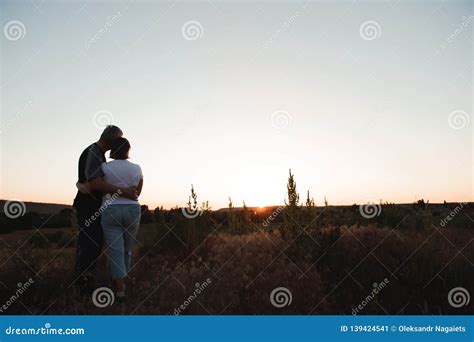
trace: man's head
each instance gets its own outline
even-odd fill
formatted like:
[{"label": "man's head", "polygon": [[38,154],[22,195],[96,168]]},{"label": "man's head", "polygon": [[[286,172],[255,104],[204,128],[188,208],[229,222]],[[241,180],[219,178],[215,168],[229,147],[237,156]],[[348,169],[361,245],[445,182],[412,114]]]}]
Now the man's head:
[{"label": "man's head", "polygon": [[112,142],[116,139],[122,137],[123,133],[121,129],[119,127],[112,125],[108,125],[104,130],[101,135],[100,137],[100,141],[103,142],[103,143],[106,148],[106,150],[110,150],[112,146]]}]

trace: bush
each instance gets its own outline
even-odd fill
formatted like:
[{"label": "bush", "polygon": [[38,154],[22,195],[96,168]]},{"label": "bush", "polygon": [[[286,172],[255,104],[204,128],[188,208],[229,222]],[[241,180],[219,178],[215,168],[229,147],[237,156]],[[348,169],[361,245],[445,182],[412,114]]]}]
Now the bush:
[{"label": "bush", "polygon": [[31,246],[35,248],[47,248],[51,246],[51,243],[44,235],[37,231],[35,231],[29,238],[29,240],[28,240]]},{"label": "bush", "polygon": [[[280,253],[286,245],[278,233],[258,232],[240,236],[227,234],[212,235],[196,253],[199,257],[193,258],[178,266],[173,273],[173,278],[162,291],[163,294],[159,302],[170,308],[177,307],[192,293],[198,284],[210,279],[211,283],[184,312],[188,314],[204,312],[198,302],[202,302],[210,313],[241,314],[251,312],[255,314],[287,313],[306,313],[311,310],[321,302],[324,296],[320,277],[316,269],[310,269],[304,277],[300,278],[301,270],[310,268],[308,264],[299,262],[295,264]],[[286,307],[277,309],[270,302],[270,294],[276,287],[285,287],[290,290],[292,297],[292,304]],[[324,302],[320,307],[321,310],[325,308]]]}]

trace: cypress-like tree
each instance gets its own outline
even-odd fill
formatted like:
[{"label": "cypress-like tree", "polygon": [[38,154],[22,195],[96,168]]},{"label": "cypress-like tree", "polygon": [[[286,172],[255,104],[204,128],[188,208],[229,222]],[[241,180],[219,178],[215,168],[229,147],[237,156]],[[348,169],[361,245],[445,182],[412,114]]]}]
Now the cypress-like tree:
[{"label": "cypress-like tree", "polygon": [[284,222],[284,226],[280,230],[283,238],[285,238],[287,231],[290,233],[290,236],[296,236],[297,231],[299,226],[298,210],[299,200],[299,193],[297,192],[296,183],[290,168],[288,177],[287,188],[287,192],[288,198],[285,202]]},{"label": "cypress-like tree", "polygon": [[285,199],[285,203],[288,207],[292,208],[296,208],[298,206],[299,202],[299,195],[296,188],[296,183],[294,179],[294,175],[291,173],[291,169],[289,169],[289,174],[287,186],[288,201],[287,203]]}]

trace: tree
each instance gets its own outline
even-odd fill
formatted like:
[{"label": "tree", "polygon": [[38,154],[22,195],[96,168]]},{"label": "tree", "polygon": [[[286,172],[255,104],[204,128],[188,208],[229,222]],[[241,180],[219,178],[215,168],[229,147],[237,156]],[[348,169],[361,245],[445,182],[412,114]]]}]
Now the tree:
[{"label": "tree", "polygon": [[149,209],[150,208],[146,205],[141,205],[141,218],[140,223],[145,224],[152,223],[153,221],[153,216]]},{"label": "tree", "polygon": [[206,201],[202,202],[202,207],[201,207],[204,213],[205,212],[207,213],[210,212],[212,208],[209,205],[209,201]]},{"label": "tree", "polygon": [[296,183],[294,179],[294,175],[291,173],[291,169],[289,169],[289,174],[287,186],[288,201],[287,203],[285,199],[285,203],[288,207],[292,208],[296,208],[298,206],[299,200],[299,195],[296,188]]},{"label": "tree", "polygon": [[296,184],[294,177],[290,168],[287,184],[287,191],[288,199],[284,201],[286,207],[284,213],[284,226],[280,230],[283,238],[285,238],[288,231],[291,236],[297,236],[297,231],[299,227],[299,219],[298,215],[299,195],[297,191]]},{"label": "tree", "polygon": [[245,201],[243,201],[243,208],[242,213],[243,211],[243,217],[244,225],[248,224],[250,221],[250,216],[248,208],[246,205]]},{"label": "tree", "polygon": [[306,206],[308,208],[313,208],[315,207],[315,203],[314,198],[310,197],[310,193],[308,189],[307,193]]},{"label": "tree", "polygon": [[315,204],[314,197],[313,199],[310,195],[309,189],[307,192],[306,205],[306,209],[307,219],[310,225],[311,224],[312,224],[314,220],[315,216],[315,211],[314,209],[316,205]]},{"label": "tree", "polygon": [[197,199],[197,194],[195,193],[193,185],[191,183],[191,194],[187,203],[188,208],[190,212],[195,212],[198,210]]}]

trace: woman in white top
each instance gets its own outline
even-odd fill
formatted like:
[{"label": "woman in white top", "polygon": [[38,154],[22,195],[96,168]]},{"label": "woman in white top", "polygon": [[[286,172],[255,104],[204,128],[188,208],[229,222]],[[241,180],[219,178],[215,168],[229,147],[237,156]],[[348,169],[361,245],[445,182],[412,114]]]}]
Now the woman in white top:
[{"label": "woman in white top", "polygon": [[[105,240],[107,244],[107,254],[109,258],[109,265],[112,278],[116,292],[116,298],[119,303],[125,303],[125,288],[124,279],[128,274],[131,268],[132,250],[139,227],[141,214],[141,208],[138,201],[122,197],[120,193],[108,194],[103,196],[101,211],[101,222]],[[140,195],[143,184],[143,177],[141,169],[139,165],[132,163],[128,160],[129,156],[130,144],[128,140],[122,137],[116,139],[112,144],[110,155],[113,160],[109,162],[102,164],[102,169],[104,173],[104,181],[112,185],[119,187],[135,187],[137,191],[137,197]]]}]

